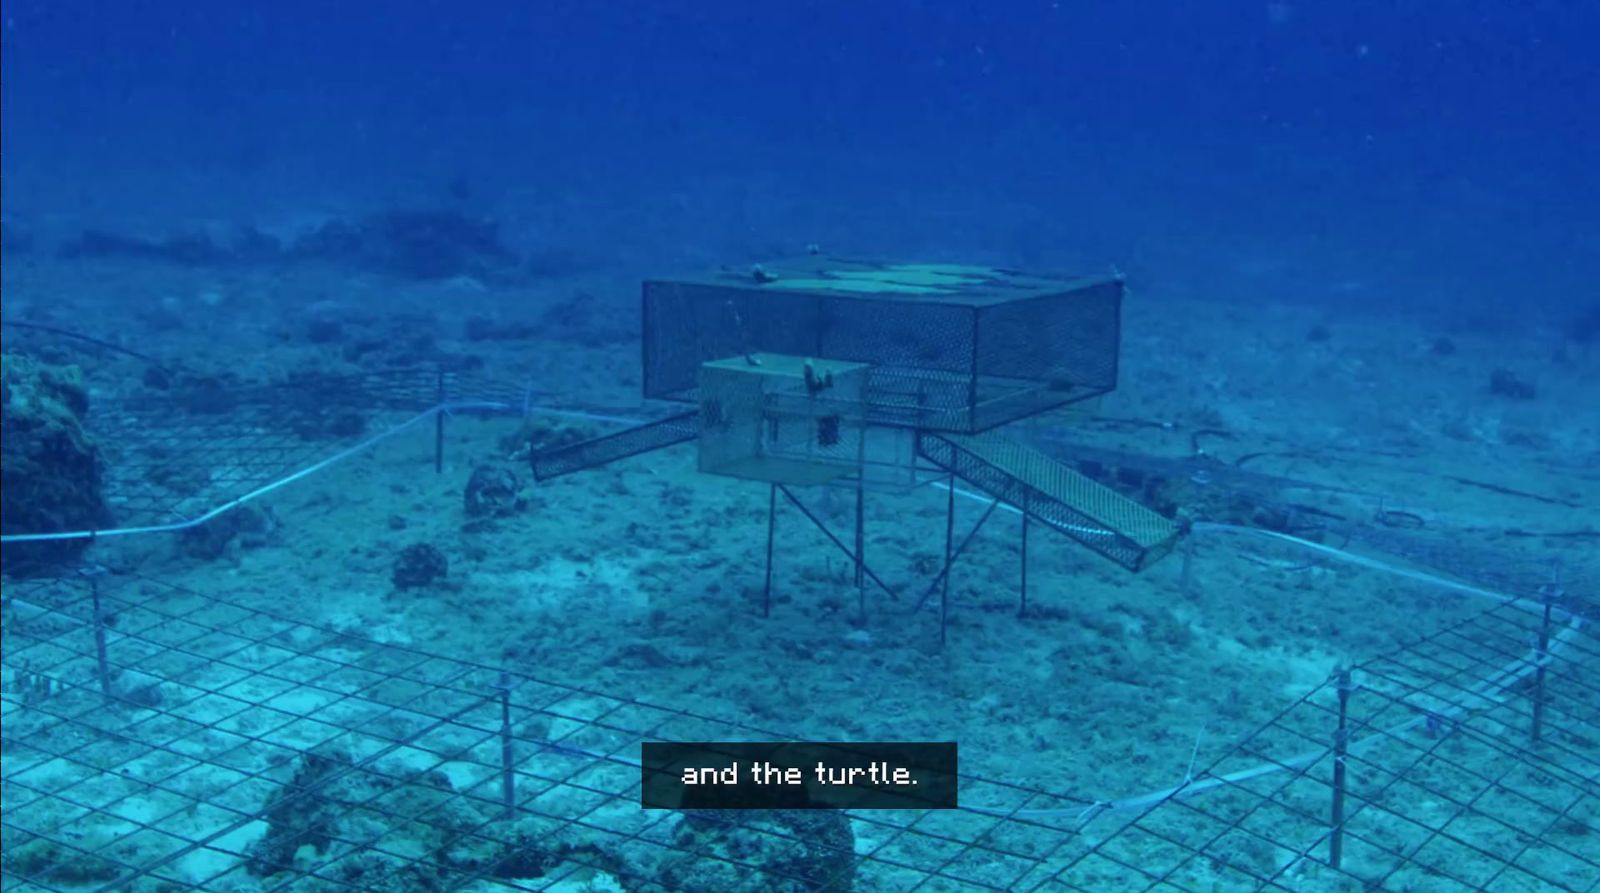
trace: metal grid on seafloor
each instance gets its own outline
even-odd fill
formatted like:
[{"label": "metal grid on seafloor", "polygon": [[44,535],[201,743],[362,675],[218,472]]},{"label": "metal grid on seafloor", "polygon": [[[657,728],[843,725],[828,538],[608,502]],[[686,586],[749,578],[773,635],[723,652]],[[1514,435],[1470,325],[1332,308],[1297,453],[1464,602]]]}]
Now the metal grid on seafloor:
[{"label": "metal grid on seafloor", "polygon": [[[851,813],[852,851],[744,813],[722,818],[743,827],[719,830],[637,806],[636,746],[642,741],[783,738],[762,730],[365,639],[144,578],[83,577],[6,583],[5,597],[1,888],[20,891],[137,890],[575,890],[606,875],[626,890],[1101,891],[1600,889],[1600,859],[1590,845],[1600,825],[1600,647],[1591,628],[1563,615],[1551,624],[1539,743],[1531,741],[1538,613],[1506,605],[1355,670],[1349,705],[1348,793],[1341,868],[1328,865],[1336,687],[1320,687],[1242,741],[1176,795],[1105,813],[1080,800],[973,778],[964,779],[960,812]],[[510,743],[514,806],[506,813],[503,754]],[[108,675],[100,675],[94,621],[98,599]]]},{"label": "metal grid on seafloor", "polygon": [[[965,813],[856,814],[853,828],[872,841],[870,852],[847,852],[742,813],[691,829],[682,814],[639,809],[636,746],[643,740],[719,740],[781,737],[744,726],[539,680],[313,626],[151,580],[99,578],[17,581],[6,586],[3,806],[0,819],[7,843],[0,875],[5,890],[550,890],[605,874],[629,890],[1005,890],[1039,867],[1037,833],[1062,834],[1048,826]],[[982,800],[1015,799],[1076,811],[1087,804],[967,778],[965,795]],[[109,698],[102,694],[94,623],[96,599],[105,621]],[[514,809],[507,816],[502,759],[508,740],[515,779]]]},{"label": "metal grid on seafloor", "polygon": [[[1240,742],[1190,783],[1192,792],[1161,799],[1134,820],[1077,853],[1037,889],[1054,891],[1147,890],[1208,892],[1218,890],[1580,891],[1600,891],[1600,641],[1591,622],[1557,611],[1547,625],[1535,604],[1508,603],[1353,670],[1349,681],[1344,819],[1339,868],[1330,865],[1333,790],[1339,682],[1330,680]],[[1541,633],[1548,633],[1546,660],[1538,659]]]}]

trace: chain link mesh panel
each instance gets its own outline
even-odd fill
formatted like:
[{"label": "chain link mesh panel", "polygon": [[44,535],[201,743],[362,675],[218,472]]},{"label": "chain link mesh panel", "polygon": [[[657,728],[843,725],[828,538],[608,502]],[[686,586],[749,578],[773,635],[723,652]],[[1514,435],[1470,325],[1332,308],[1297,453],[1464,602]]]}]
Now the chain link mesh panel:
[{"label": "chain link mesh panel", "polygon": [[822,327],[819,301],[812,295],[650,280],[643,285],[643,388],[645,398],[694,403],[702,363],[760,352],[823,358],[818,341]]},{"label": "chain link mesh panel", "polygon": [[757,275],[727,272],[698,282],[647,282],[644,287],[643,338],[644,396],[693,402],[700,364],[761,352],[871,364],[869,419],[873,424],[972,433],[1103,393],[1115,387],[1122,285],[1119,280],[1074,278],[1045,279],[993,268],[893,265],[815,258],[764,265]]},{"label": "chain link mesh panel", "polygon": [[1064,295],[1053,295],[1001,303],[979,308],[977,320],[975,430],[983,430],[1063,405],[1099,396],[1116,389],[1118,370],[1118,351],[1105,346],[1120,344],[1121,282],[1109,281]]}]

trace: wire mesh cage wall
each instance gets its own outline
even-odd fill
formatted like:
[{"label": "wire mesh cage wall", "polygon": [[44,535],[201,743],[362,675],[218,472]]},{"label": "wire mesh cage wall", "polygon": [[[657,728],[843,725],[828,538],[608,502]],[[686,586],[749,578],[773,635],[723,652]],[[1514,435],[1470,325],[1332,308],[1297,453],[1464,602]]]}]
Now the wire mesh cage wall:
[{"label": "wire mesh cage wall", "polygon": [[95,409],[88,416],[88,430],[105,446],[108,496],[118,525],[162,524],[190,517],[316,462],[333,445],[366,437],[438,403],[441,392],[459,389],[460,375],[422,368],[343,375],[307,375],[272,383],[204,384],[211,396],[197,402],[191,393],[140,393]]},{"label": "wire mesh cage wall", "polygon": [[868,404],[873,424],[971,433],[1106,393],[1116,386],[1122,282],[1106,277],[1048,278],[989,268],[933,265],[877,264],[817,257],[764,265],[756,272],[724,273],[701,280],[645,282],[642,339],[645,397],[694,403],[701,364],[761,352],[870,364]]},{"label": "wire mesh cage wall", "polygon": [[698,462],[700,471],[775,483],[816,484],[859,471],[864,448],[864,418],[866,383],[869,371],[865,365],[828,360],[811,360],[768,354],[755,354],[708,364],[702,368],[700,389],[701,412]]},{"label": "wire mesh cage wall", "polygon": [[[80,533],[170,527],[190,522],[317,464],[342,450],[398,430],[433,413],[451,410],[520,413],[526,400],[525,392],[470,371],[429,366],[353,373],[299,373],[266,383],[165,368],[148,358],[107,351],[97,343],[43,331],[19,337],[8,326],[6,345],[8,370],[22,358],[59,371],[85,396],[71,408],[71,437],[93,464],[93,475],[81,475],[83,486],[92,486],[100,509],[91,515],[29,510],[30,488],[11,485],[12,449],[27,450],[21,430],[8,430],[8,479],[5,493],[5,536]],[[69,569],[88,537],[69,540],[6,542],[7,572],[51,572],[57,565]],[[26,456],[16,466],[19,477],[48,478],[52,472],[48,463]],[[47,439],[38,446],[47,453],[53,448]]]}]

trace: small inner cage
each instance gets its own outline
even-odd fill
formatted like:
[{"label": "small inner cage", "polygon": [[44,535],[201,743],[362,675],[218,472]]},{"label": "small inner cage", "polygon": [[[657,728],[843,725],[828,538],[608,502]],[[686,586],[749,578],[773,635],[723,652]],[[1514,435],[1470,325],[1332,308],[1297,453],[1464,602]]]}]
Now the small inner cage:
[{"label": "small inner cage", "polygon": [[700,411],[699,469],[704,472],[766,482],[799,485],[824,483],[859,470],[864,446],[864,406],[869,367],[858,363],[761,353],[708,362],[701,369],[698,388]]}]

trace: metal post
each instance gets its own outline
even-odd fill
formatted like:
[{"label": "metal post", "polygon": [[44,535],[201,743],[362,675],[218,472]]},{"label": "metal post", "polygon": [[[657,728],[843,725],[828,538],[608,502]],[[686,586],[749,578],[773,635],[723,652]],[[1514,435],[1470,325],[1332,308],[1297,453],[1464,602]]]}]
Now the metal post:
[{"label": "metal post", "polygon": [[1023,618],[1026,614],[1028,591],[1028,547],[1030,527],[1030,519],[1027,511],[1028,497],[1025,491],[1024,496],[1020,549],[1020,592],[1018,616]]},{"label": "metal post", "polygon": [[980,337],[980,323],[982,315],[978,307],[973,307],[971,326],[972,340],[971,345],[972,351],[967,383],[967,395],[966,418],[969,431],[977,431],[982,429],[978,419],[978,383],[980,372],[980,362],[982,341]]},{"label": "metal post", "polygon": [[775,517],[777,490],[777,484],[770,484],[769,489],[769,506],[766,551],[766,561],[765,580],[763,598],[763,617],[770,617],[772,598],[773,559],[775,536]]},{"label": "metal post", "polygon": [[1187,600],[1193,600],[1198,597],[1194,590],[1193,572],[1192,568],[1195,550],[1194,535],[1191,533],[1186,535],[1183,543],[1180,576],[1180,592]]},{"label": "metal post", "polygon": [[956,479],[953,473],[949,477],[945,550],[940,605],[940,644],[944,644],[946,640],[950,581],[953,561]]},{"label": "metal post", "polygon": [[865,598],[864,523],[864,477],[858,477],[856,492],[855,517],[855,581],[858,591],[858,611],[862,624],[866,621]]},{"label": "metal post", "polygon": [[1558,591],[1552,586],[1545,586],[1539,591],[1543,598],[1543,613],[1536,654],[1535,682],[1533,692],[1531,738],[1534,743],[1540,742],[1542,737],[1542,723],[1545,700],[1544,690],[1549,653],[1550,627],[1553,601]]},{"label": "metal post", "polygon": [[435,474],[442,473],[443,463],[445,421],[445,412],[444,407],[446,392],[446,384],[445,373],[442,366],[437,372],[435,423]]},{"label": "metal post", "polygon": [[1336,869],[1340,867],[1342,858],[1342,839],[1345,816],[1346,768],[1349,734],[1347,722],[1349,697],[1352,691],[1351,675],[1348,667],[1340,667],[1338,671],[1338,721],[1335,734],[1334,748],[1333,789],[1329,859],[1331,866]]},{"label": "metal post", "polygon": [[502,795],[505,819],[509,820],[514,817],[516,800],[515,791],[514,756],[513,738],[510,714],[510,695],[511,685],[508,672],[500,671],[497,687],[500,692],[502,722],[500,730],[502,767]]},{"label": "metal post", "polygon": [[90,582],[92,600],[93,622],[99,681],[103,697],[109,702],[113,697],[108,663],[106,633],[98,575],[103,571],[98,568],[91,571]]}]

